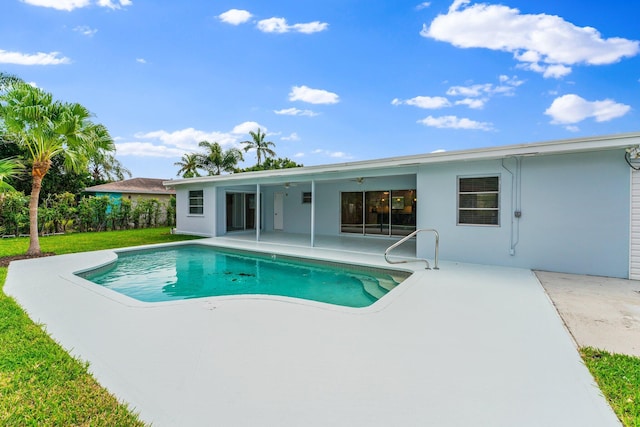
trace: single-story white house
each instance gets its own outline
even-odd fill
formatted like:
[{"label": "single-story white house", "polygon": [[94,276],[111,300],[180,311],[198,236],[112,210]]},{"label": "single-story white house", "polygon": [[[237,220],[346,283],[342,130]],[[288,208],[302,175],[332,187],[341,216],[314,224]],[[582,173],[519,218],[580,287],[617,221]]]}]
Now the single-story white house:
[{"label": "single-story white house", "polygon": [[[262,232],[306,234],[312,246],[316,236],[357,236],[362,239],[403,237],[418,229],[436,229],[440,236],[439,254],[441,260],[519,267],[560,272],[640,279],[640,181],[639,162],[640,133],[624,134],[435,153],[308,167],[172,180],[163,184],[176,190],[177,214],[176,232],[215,237],[238,232],[252,232],[259,241]],[[416,257],[432,259],[434,254],[434,238],[432,233],[416,233]]]}]

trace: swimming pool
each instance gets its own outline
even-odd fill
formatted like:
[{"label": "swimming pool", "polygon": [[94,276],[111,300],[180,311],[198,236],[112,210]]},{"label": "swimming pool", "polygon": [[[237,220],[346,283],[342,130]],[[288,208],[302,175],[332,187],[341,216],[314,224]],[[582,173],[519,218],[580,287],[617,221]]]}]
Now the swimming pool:
[{"label": "swimming pool", "polygon": [[117,262],[94,270],[78,273],[79,276],[105,287],[143,302],[158,302],[217,296],[242,295],[267,295],[291,297],[350,307],[365,307],[372,304],[408,277],[410,273],[405,271],[366,267],[330,262],[193,244],[148,250],[140,250],[119,252]]}]

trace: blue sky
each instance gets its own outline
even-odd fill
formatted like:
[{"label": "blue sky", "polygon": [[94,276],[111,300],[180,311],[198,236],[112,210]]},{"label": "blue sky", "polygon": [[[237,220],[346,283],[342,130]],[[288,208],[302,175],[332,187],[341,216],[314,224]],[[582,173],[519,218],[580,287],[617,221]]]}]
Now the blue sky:
[{"label": "blue sky", "polygon": [[[276,154],[309,166],[395,156],[639,131],[640,83],[640,2],[624,0],[565,2],[554,0],[504,0],[476,1],[460,0],[404,1],[327,0],[316,2],[287,1],[61,0],[4,0],[0,22],[0,70],[17,75],[48,91],[61,101],[80,102],[95,114],[95,121],[106,125],[117,143],[117,158],[137,177],[174,178],[178,169],[174,164],[183,154],[197,151],[200,140],[216,141],[228,149],[249,138],[248,132],[260,127],[275,144]],[[255,154],[248,152],[244,166],[255,165]]]}]

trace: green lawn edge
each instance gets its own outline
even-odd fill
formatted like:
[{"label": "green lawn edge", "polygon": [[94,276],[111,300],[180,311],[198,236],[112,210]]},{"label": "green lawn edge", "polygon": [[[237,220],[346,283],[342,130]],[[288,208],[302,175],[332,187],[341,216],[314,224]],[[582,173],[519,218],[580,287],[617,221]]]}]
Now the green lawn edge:
[{"label": "green lawn edge", "polygon": [[[15,300],[3,293],[8,267],[0,267],[0,426],[145,426],[136,413],[134,408],[130,408],[102,387],[89,372],[88,364],[71,356],[47,334],[45,328],[33,322]],[[197,237],[171,234],[169,228],[161,228],[97,233],[79,233],[41,238],[42,251],[59,254],[189,240]],[[0,240],[0,257],[24,254],[28,247],[28,237]]]},{"label": "green lawn edge", "polygon": [[640,427],[640,358],[632,356],[612,353],[603,350],[590,347],[580,348],[580,354],[603,394],[625,427]]}]

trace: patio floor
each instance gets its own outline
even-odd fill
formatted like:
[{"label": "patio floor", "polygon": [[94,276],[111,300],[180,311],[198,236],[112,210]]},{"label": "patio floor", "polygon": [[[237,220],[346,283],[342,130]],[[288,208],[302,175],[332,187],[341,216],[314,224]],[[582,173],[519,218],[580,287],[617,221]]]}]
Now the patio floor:
[{"label": "patio floor", "polygon": [[[416,269],[414,275],[372,306],[364,309],[350,309],[309,302],[259,296],[210,298],[173,303],[147,304],[136,302],[75,277],[72,272],[107,263],[115,257],[111,250],[12,262],[3,290],[22,305],[34,321],[43,323],[50,335],[72,354],[90,363],[90,368],[100,383],[139,412],[142,419],[156,426],[194,425],[263,426],[427,426],[620,426],[617,419],[584,366],[570,336],[535,275],[530,270],[441,262],[440,270],[424,270],[424,263],[403,264],[401,268]],[[202,239],[202,243],[388,267],[372,239],[355,249],[348,239],[332,244],[318,241],[314,248],[293,241],[277,242],[264,235],[261,241],[236,237]]]}]

